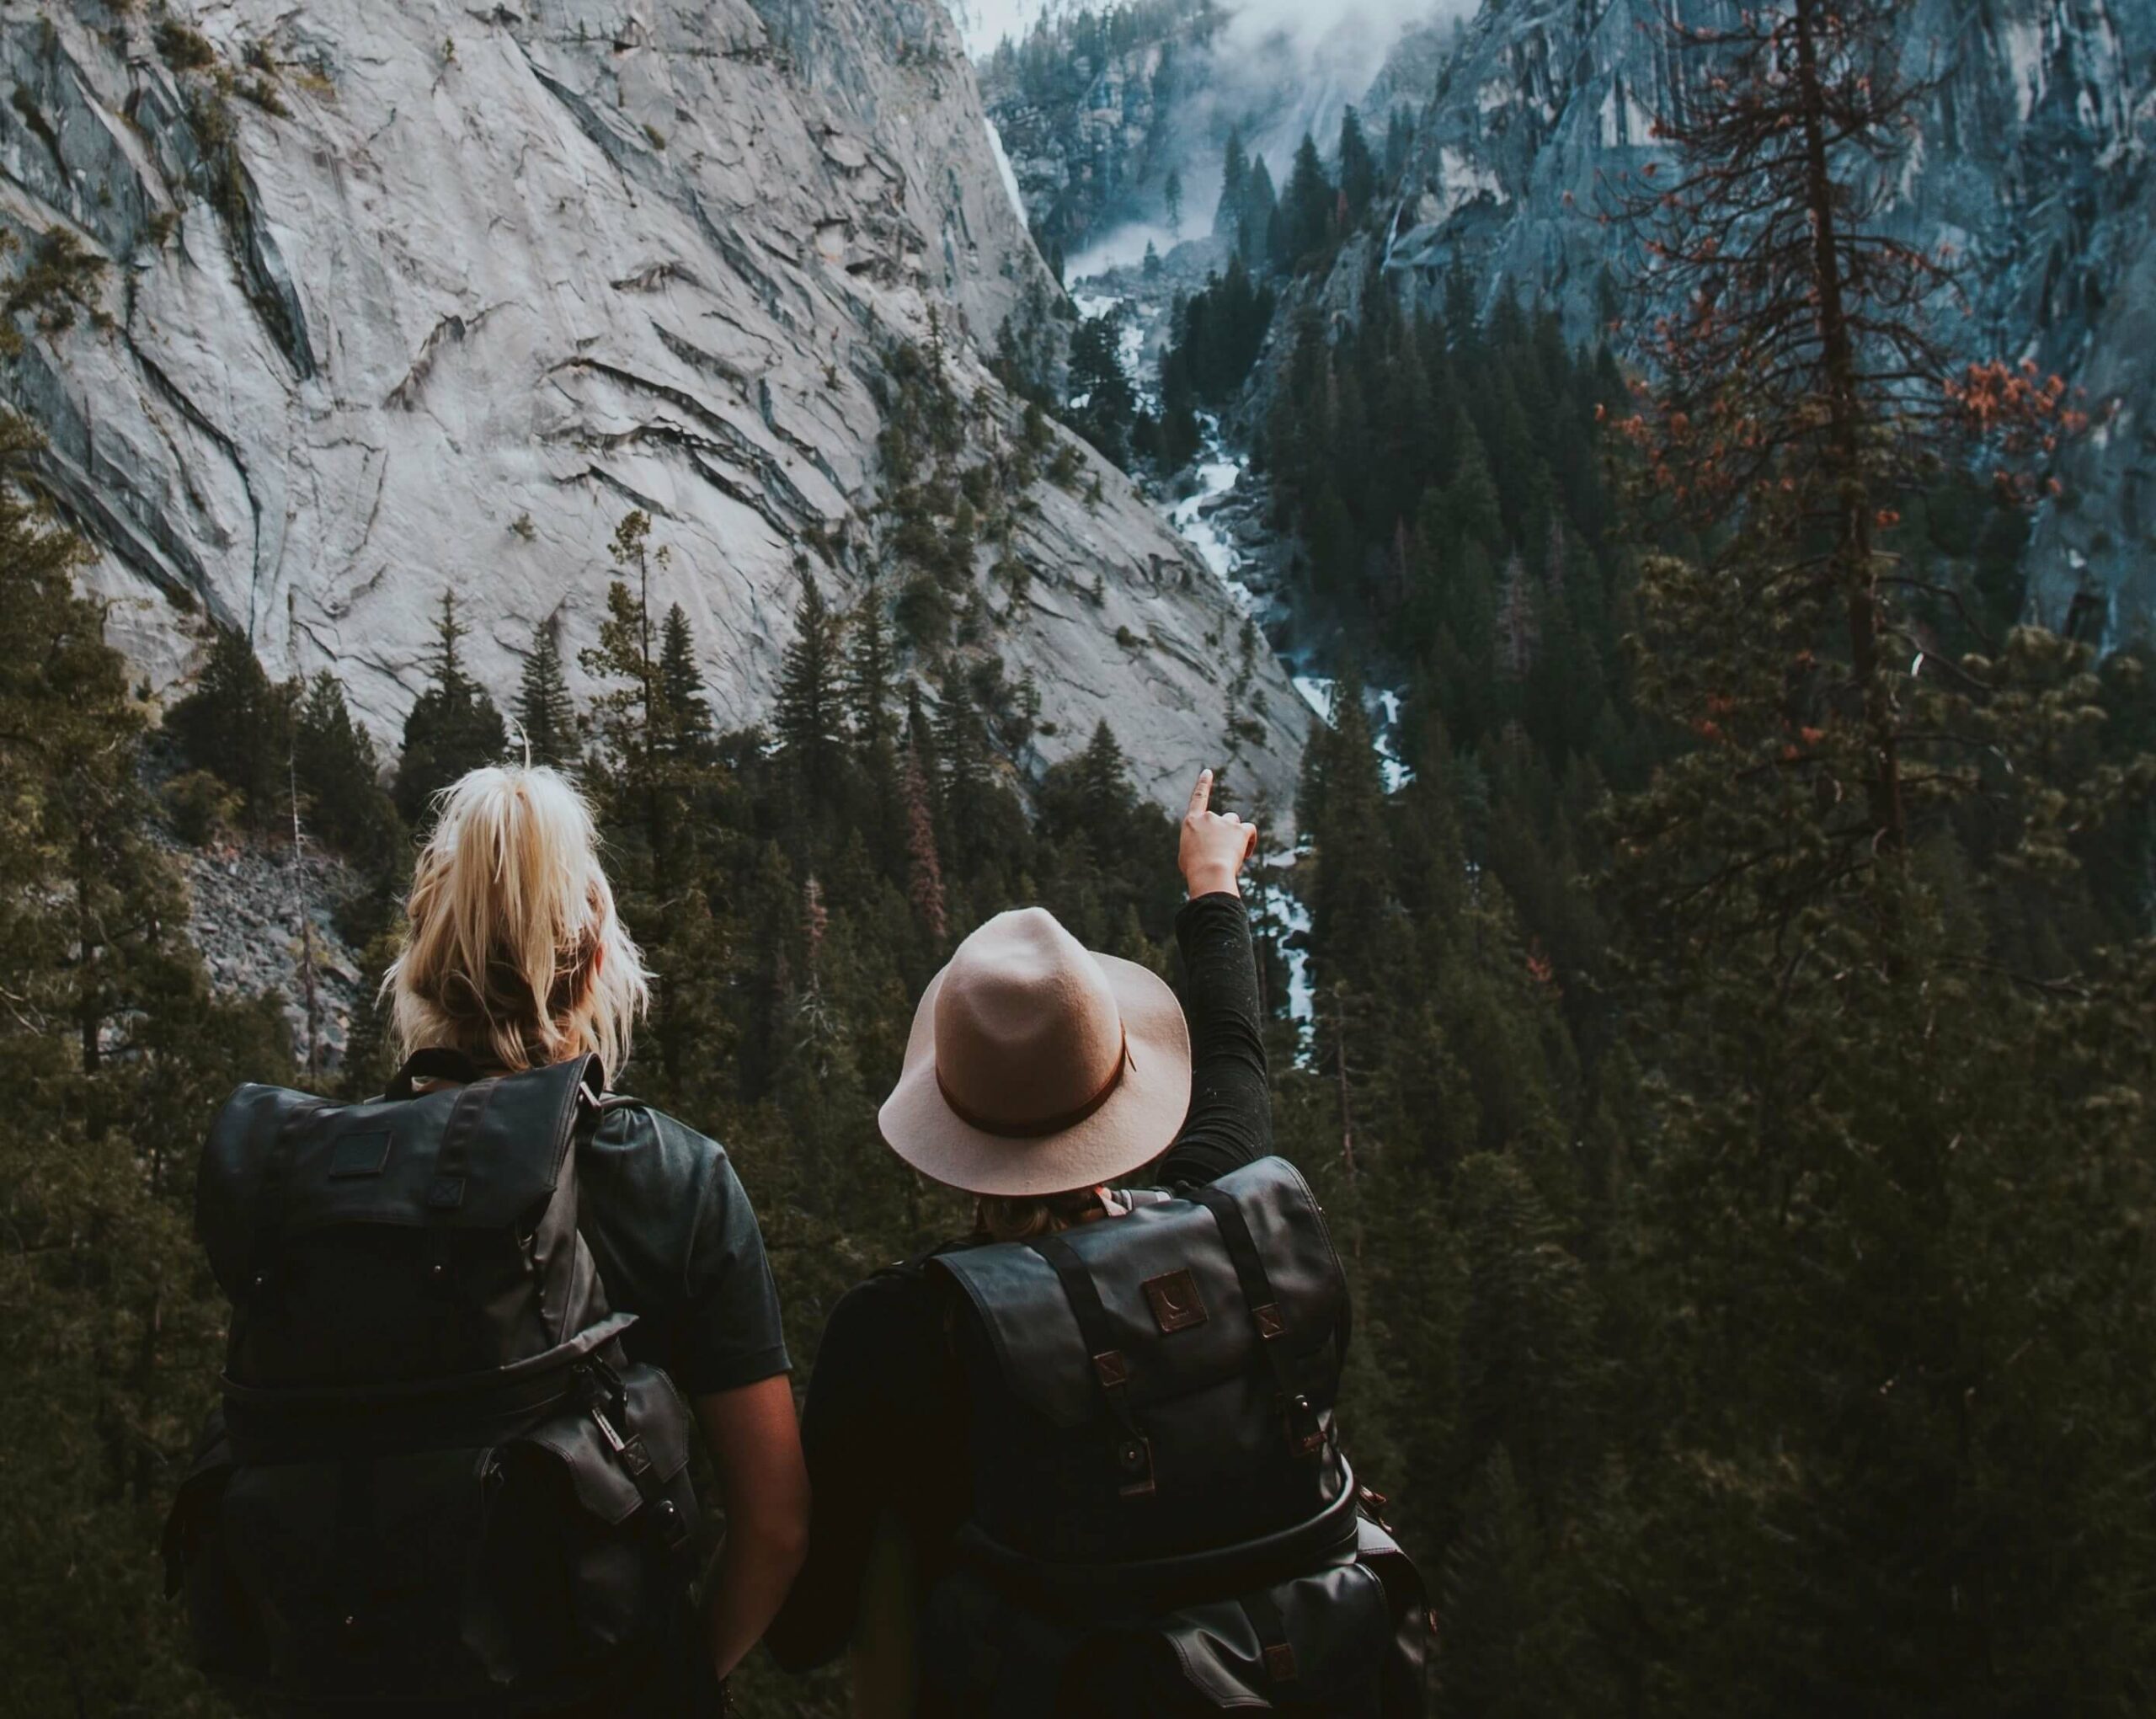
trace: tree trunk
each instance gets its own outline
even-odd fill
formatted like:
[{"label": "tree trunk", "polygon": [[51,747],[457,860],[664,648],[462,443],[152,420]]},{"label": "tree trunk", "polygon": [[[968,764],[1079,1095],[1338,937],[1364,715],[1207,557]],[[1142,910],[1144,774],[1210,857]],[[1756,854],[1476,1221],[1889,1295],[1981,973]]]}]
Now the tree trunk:
[{"label": "tree trunk", "polygon": [[1826,103],[1820,80],[1815,29],[1820,0],[1794,0],[1797,73],[1806,167],[1806,200],[1812,232],[1812,261],[1829,421],[1827,464],[1836,487],[1837,525],[1834,560],[1846,606],[1853,680],[1860,702],[1871,761],[1867,802],[1878,847],[1885,854],[1899,854],[1907,841],[1899,767],[1897,722],[1893,696],[1881,660],[1883,628],[1875,571],[1870,510],[1860,462],[1863,409],[1840,265],[1833,183],[1828,155]]}]

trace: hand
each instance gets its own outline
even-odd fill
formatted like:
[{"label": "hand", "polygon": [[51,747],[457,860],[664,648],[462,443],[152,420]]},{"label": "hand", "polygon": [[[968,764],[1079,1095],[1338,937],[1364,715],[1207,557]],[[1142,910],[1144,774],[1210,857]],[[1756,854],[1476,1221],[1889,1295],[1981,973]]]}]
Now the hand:
[{"label": "hand", "polygon": [[1181,829],[1178,863],[1191,898],[1214,893],[1240,895],[1238,878],[1241,869],[1257,849],[1260,833],[1254,825],[1246,825],[1235,814],[1219,814],[1209,809],[1215,773],[1209,768],[1202,771],[1193,791]]}]

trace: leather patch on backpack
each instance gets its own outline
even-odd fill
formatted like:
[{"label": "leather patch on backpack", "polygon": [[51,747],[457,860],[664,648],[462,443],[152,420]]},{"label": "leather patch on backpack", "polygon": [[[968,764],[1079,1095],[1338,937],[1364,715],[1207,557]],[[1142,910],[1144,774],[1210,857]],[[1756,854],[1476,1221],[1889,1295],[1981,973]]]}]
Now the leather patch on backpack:
[{"label": "leather patch on backpack", "polygon": [[1145,1280],[1141,1286],[1160,1330],[1166,1335],[1205,1323],[1209,1316],[1193,1274],[1187,1268]]},{"label": "leather patch on backpack", "polygon": [[348,1134],[338,1141],[334,1149],[327,1174],[331,1180],[380,1176],[387,1167],[393,1136],[387,1130]]}]

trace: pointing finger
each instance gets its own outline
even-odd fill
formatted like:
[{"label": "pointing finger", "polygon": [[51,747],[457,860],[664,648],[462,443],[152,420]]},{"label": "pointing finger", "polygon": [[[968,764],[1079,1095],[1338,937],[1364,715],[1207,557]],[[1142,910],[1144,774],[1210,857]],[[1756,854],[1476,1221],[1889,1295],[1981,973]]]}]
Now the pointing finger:
[{"label": "pointing finger", "polygon": [[1201,771],[1190,798],[1187,815],[1194,817],[1203,814],[1208,809],[1214,781],[1214,771],[1209,767]]}]

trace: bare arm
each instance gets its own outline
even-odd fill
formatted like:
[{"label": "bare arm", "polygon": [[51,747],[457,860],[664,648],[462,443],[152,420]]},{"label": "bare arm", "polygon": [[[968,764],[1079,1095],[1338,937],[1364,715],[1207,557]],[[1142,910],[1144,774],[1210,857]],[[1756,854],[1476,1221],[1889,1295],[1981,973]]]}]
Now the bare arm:
[{"label": "bare arm", "polygon": [[777,1611],[806,1554],[810,1494],[789,1380],[782,1374],[739,1389],[697,1398],[694,1406],[718,1473],[728,1529],[708,1599],[708,1647],[717,1673],[723,1679],[744,1659]]}]

